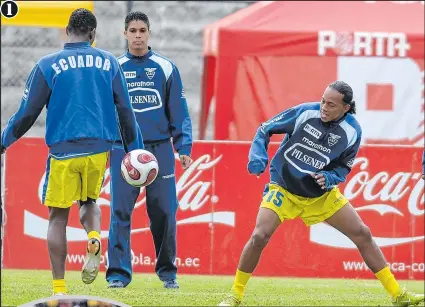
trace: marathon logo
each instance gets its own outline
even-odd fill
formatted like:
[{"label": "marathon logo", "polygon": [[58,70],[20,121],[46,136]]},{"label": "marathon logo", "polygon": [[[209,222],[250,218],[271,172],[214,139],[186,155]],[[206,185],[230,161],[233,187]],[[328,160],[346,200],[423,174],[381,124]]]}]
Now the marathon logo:
[{"label": "marathon logo", "polygon": [[142,81],[138,82],[127,82],[127,86],[128,88],[139,87],[153,87],[155,85],[153,81],[151,82],[147,82]]},{"label": "marathon logo", "polygon": [[322,151],[327,153],[331,153],[331,149],[328,148],[319,144],[317,144],[310,140],[306,137],[303,137],[302,141],[308,144],[310,147],[321,150]]}]

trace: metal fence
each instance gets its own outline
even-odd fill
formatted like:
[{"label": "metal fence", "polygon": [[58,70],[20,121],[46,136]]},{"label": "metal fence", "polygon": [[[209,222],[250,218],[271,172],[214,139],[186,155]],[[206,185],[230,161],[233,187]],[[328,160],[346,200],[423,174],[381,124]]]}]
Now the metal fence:
[{"label": "metal fence", "polygon": [[[105,2],[96,1],[94,7],[94,12],[98,20],[96,46],[109,51],[118,56],[124,52],[126,44],[123,34],[125,16],[129,10],[138,10],[147,14],[150,19],[152,33],[150,43],[154,50],[171,59],[179,68],[185,88],[194,127],[194,138],[198,136],[198,116],[200,105],[200,97],[202,66],[202,31],[203,27],[249,5],[252,1],[239,2],[197,1],[112,1]],[[59,29],[32,27],[19,27],[1,26],[1,87],[2,91],[1,100],[1,125],[3,129],[8,119],[18,108],[26,80],[28,75],[38,59],[47,54],[59,50],[66,38],[63,30]],[[45,113],[43,112],[33,128],[28,132],[26,136],[44,136]]]},{"label": "metal fence", "polygon": [[[188,100],[189,110],[193,123],[193,135],[195,139],[198,135],[198,128],[202,66],[202,31],[203,27],[232,13],[247,6],[254,1],[239,2],[167,1],[110,1],[104,2],[96,1],[94,11],[98,21],[98,25],[96,43],[97,47],[108,50],[117,56],[123,53],[126,47],[126,41],[123,35],[125,15],[131,10],[139,10],[147,14],[150,19],[152,33],[150,44],[154,50],[169,58],[176,63],[180,71]],[[19,27],[1,26],[1,127],[3,131],[9,117],[18,109],[27,77],[37,61],[43,56],[61,49],[66,39],[63,29],[59,29],[35,27]],[[45,113],[43,111],[34,126],[27,132],[26,136],[44,137]],[[2,225],[1,234],[3,239],[3,227],[7,220],[5,213],[2,209]],[[1,190],[1,200],[3,204],[3,177],[2,175]],[[0,256],[3,260],[3,249]],[[4,161],[2,157],[1,161],[2,167]]]}]

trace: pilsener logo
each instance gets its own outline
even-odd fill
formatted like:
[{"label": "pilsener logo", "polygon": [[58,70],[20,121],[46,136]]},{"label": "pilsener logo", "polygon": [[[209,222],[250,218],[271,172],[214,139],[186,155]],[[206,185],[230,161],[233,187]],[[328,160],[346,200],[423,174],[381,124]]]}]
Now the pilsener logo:
[{"label": "pilsener logo", "polygon": [[308,124],[306,124],[303,129],[305,131],[317,139],[319,139],[322,134],[320,131]]},{"label": "pilsener logo", "polygon": [[130,99],[134,112],[144,112],[156,109],[161,108],[163,104],[160,93],[156,89],[141,87],[138,87],[129,89]]},{"label": "pilsener logo", "polygon": [[299,143],[295,143],[289,148],[284,152],[284,156],[287,162],[289,163],[299,171],[303,173],[309,174],[314,173],[323,168],[330,163],[330,158],[324,154],[317,150],[303,144]]}]

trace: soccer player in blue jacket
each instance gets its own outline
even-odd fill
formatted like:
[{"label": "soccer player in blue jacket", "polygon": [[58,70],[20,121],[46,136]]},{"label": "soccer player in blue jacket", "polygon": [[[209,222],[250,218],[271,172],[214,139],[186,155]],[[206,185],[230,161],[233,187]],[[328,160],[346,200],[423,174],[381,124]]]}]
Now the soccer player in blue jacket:
[{"label": "soccer player in blue jacket", "polygon": [[36,64],[27,81],[19,110],[12,116],[1,136],[1,149],[2,153],[29,130],[45,106],[47,111],[45,140],[49,148],[45,182],[43,190],[43,202],[49,209],[49,224],[47,238],[53,278],[53,294],[66,294],[66,287],[64,278],[67,249],[66,229],[70,208],[74,201],[78,201],[80,208],[80,221],[88,235],[87,254],[82,271],[82,281],[88,284],[94,282],[99,270],[101,250],[101,211],[95,200],[99,197],[109,153],[117,136],[117,116],[125,151],[144,148],[142,136],[134,115],[130,102],[127,86],[123,72],[116,58],[110,53],[91,46],[95,38],[97,21],[93,13],[85,9],[78,9],[72,12],[66,29],[69,40],[60,51],[43,57]]},{"label": "soccer player in blue jacket", "polygon": [[[159,166],[159,173],[155,181],[150,185],[146,187],[146,206],[157,259],[155,271],[165,288],[179,288],[176,278],[177,267],[174,262],[176,255],[176,213],[178,205],[176,194],[176,185],[174,171],[175,161],[173,147],[177,151],[183,169],[187,169],[193,160],[190,158],[192,146],[192,127],[181,79],[177,68],[173,62],[157,53],[152,51],[148,44],[150,33],[150,25],[148,17],[142,12],[130,12],[125,19],[125,29],[124,34],[128,42],[128,51],[118,58],[125,74],[130,95],[131,102],[144,137],[145,148],[156,156]],[[132,278],[132,274],[130,234],[132,213],[140,190],[125,183],[121,175],[120,165],[124,152],[118,143],[111,153],[111,219],[108,248],[108,268],[106,274],[106,278],[109,283],[108,287],[119,288],[127,286]]]},{"label": "soccer player in blue jacket", "polygon": [[271,136],[275,134],[287,134],[270,164],[270,183],[266,185],[257,218],[255,228],[241,255],[231,293],[219,306],[239,306],[247,283],[259,261],[262,251],[277,228],[286,220],[300,217],[307,226],[322,222],[326,222],[347,236],[357,247],[365,262],[393,298],[393,304],[397,306],[406,306],[416,304],[424,300],[424,294],[415,294],[402,289],[394,277],[379,247],[374,241],[369,228],[365,225],[355,210],[339,190],[337,184],[344,182],[351,169],[360,146],[362,133],[360,126],[354,117],[355,111],[355,104],[351,87],[343,81],[335,81],[326,88],[320,103],[305,103],[284,111],[261,125],[258,129],[251,146],[249,154],[248,172],[259,177],[265,170],[268,163],[267,149]]}]

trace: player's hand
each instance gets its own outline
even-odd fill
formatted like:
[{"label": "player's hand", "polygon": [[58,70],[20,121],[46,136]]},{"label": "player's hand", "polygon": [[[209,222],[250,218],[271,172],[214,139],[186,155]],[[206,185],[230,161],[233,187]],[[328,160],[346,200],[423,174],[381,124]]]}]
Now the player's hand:
[{"label": "player's hand", "polygon": [[185,170],[192,164],[193,160],[189,156],[185,155],[180,155],[180,161],[182,169]]},{"label": "player's hand", "polygon": [[315,180],[317,184],[322,188],[320,189],[325,189],[326,187],[326,179],[324,175],[322,174],[318,174],[312,173],[311,175]]},{"label": "player's hand", "polygon": [[425,174],[422,174],[422,179],[425,180]]}]

